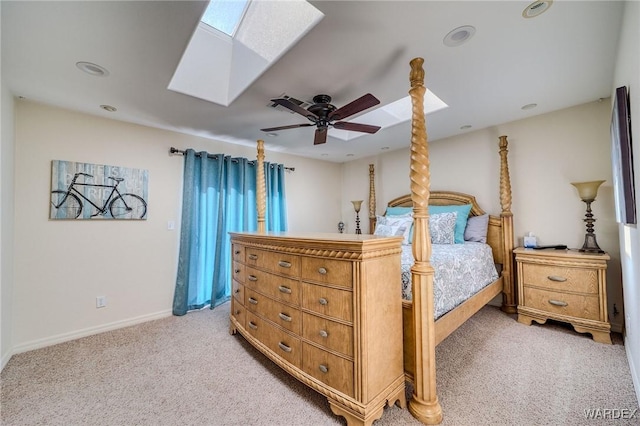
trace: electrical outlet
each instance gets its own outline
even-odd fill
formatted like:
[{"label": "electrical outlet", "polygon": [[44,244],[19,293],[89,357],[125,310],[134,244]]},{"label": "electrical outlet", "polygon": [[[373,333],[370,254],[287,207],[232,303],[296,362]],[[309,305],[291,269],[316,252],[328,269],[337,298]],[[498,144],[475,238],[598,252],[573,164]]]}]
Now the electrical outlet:
[{"label": "electrical outlet", "polygon": [[96,308],[101,308],[106,307],[107,303],[106,296],[99,296],[97,297],[96,298]]}]

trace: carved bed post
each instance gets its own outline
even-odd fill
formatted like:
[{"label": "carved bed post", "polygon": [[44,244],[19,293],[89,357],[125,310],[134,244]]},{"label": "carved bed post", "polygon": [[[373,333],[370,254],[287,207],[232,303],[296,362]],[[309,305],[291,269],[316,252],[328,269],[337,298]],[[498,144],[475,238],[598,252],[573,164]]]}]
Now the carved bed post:
[{"label": "carved bed post", "polygon": [[502,310],[507,313],[513,314],[517,313],[515,297],[515,281],[512,254],[514,247],[513,215],[511,211],[511,205],[512,199],[510,179],[507,156],[508,154],[508,145],[507,136],[499,136],[500,158],[500,191],[501,215],[504,239],[503,243],[504,247],[503,272],[502,272],[504,281]]},{"label": "carved bed post", "polygon": [[430,264],[431,245],[428,222],[429,217],[428,210],[430,185],[429,162],[426,128],[423,105],[425,92],[423,62],[423,58],[415,58],[410,62],[411,66],[410,80],[411,86],[409,93],[412,99],[412,126],[410,174],[414,221],[414,235],[412,243],[412,250],[416,263],[411,267],[413,304],[412,302],[413,327],[415,342],[415,359],[414,390],[408,409],[414,417],[426,424],[439,424],[442,420],[442,410],[436,394],[435,333],[433,283],[434,270]]},{"label": "carved bed post", "polygon": [[372,234],[374,233],[376,221],[376,202],[375,193],[374,170],[374,164],[369,164],[369,217],[369,233]]},{"label": "carved bed post", "polygon": [[256,193],[257,215],[257,229],[259,233],[265,233],[266,231],[265,221],[266,201],[266,188],[264,170],[264,160],[265,156],[264,151],[264,140],[257,140],[257,151],[256,174]]}]

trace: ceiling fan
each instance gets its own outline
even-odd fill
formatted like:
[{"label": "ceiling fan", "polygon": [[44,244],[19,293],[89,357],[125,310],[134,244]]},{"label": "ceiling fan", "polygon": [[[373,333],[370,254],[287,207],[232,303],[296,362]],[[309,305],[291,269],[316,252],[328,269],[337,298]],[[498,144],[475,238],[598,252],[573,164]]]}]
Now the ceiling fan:
[{"label": "ceiling fan", "polygon": [[371,94],[367,94],[340,108],[338,108],[331,104],[331,97],[327,95],[321,94],[313,97],[314,104],[305,109],[285,98],[272,99],[271,101],[282,106],[307,118],[311,123],[300,124],[261,129],[261,131],[268,132],[303,127],[316,126],[314,141],[314,145],[323,144],[326,142],[328,128],[331,127],[338,129],[368,133],[372,134],[377,132],[382,127],[364,124],[341,121],[335,120],[343,120],[353,115],[380,103],[378,99]]}]

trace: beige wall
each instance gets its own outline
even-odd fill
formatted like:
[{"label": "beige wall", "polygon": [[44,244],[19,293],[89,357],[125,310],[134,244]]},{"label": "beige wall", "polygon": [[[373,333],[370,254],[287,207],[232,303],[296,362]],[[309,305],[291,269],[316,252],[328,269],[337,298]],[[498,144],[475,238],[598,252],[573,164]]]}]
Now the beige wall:
[{"label": "beige wall", "polygon": [[0,146],[0,369],[4,367],[11,357],[13,324],[12,319],[13,306],[12,308],[14,258],[13,253],[14,229],[14,212],[13,208],[14,180],[13,175],[14,167],[13,163],[14,153],[13,98],[2,81],[0,105],[1,111],[0,117],[1,121]]},{"label": "beige wall", "polygon": [[[594,102],[434,142],[430,144],[431,188],[450,190],[474,194],[481,207],[493,214],[500,214],[498,136],[507,134],[509,142],[509,159],[513,199],[512,209],[517,244],[522,244],[522,236],[530,231],[537,235],[539,244],[563,244],[578,248],[582,246],[586,229],[584,224],[585,206],[569,182],[606,179],[592,207],[596,220],[595,229],[599,245],[612,256],[608,271],[609,303],[611,315],[614,302],[620,312],[623,306],[621,288],[619,243],[614,211],[610,154],[610,103],[608,99],[600,102]],[[409,149],[382,153],[377,156],[344,164],[344,179],[343,196],[345,200],[356,199],[368,200],[368,164],[376,164],[377,214],[383,213],[386,202],[401,195],[409,193]],[[620,330],[623,316],[610,316],[613,325]],[[343,201],[343,215],[350,218],[354,213]]]},{"label": "beige wall", "polygon": [[[167,154],[170,146],[255,158],[255,148],[232,145],[192,136],[90,116],[26,101],[17,101],[16,108],[15,180],[15,281],[12,298],[13,348],[14,353],[170,314],[175,280],[179,238],[183,158]],[[48,221],[51,163],[53,159],[115,165],[149,170],[148,221]],[[267,152],[267,161],[280,162],[297,169],[286,176],[290,230],[333,231],[339,217],[339,193],[334,193],[341,180],[340,165],[294,157],[286,154]],[[107,308],[96,309],[95,300],[98,295],[107,297]],[[176,221],[176,230],[167,230],[167,221]],[[313,186],[314,196],[309,196],[309,182],[320,183]]]},{"label": "beige wall", "polygon": [[[636,211],[640,215],[640,2],[626,2],[623,24],[621,28],[612,94],[616,87],[626,86],[629,92],[631,110],[632,136],[634,155],[635,186],[636,194]],[[640,299],[640,233],[637,225],[619,225],[621,259],[623,274],[625,302],[625,345],[636,391],[636,395],[640,398],[640,310],[638,306]]]}]

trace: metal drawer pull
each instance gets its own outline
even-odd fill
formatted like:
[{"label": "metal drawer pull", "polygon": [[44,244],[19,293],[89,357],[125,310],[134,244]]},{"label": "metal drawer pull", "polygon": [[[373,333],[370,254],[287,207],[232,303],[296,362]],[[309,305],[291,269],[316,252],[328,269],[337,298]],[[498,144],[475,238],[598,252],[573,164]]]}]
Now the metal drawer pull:
[{"label": "metal drawer pull", "polygon": [[285,268],[291,268],[292,264],[290,262],[284,261],[282,261],[282,260],[278,262],[278,265]]},{"label": "metal drawer pull", "polygon": [[324,373],[328,373],[329,369],[326,365],[320,364],[319,366],[319,370]]},{"label": "metal drawer pull", "polygon": [[567,279],[564,277],[558,276],[554,276],[552,275],[547,277],[549,280],[557,282],[565,282]]},{"label": "metal drawer pull", "polygon": [[292,350],[292,348],[281,342],[279,342],[278,345],[283,351],[290,353]]},{"label": "metal drawer pull", "polygon": [[568,306],[568,304],[567,302],[550,299],[548,302],[553,305],[563,307]]},{"label": "metal drawer pull", "polygon": [[257,281],[258,279],[257,277],[253,275],[249,275],[248,278],[249,281]]},{"label": "metal drawer pull", "polygon": [[324,298],[320,298],[319,301],[320,304],[322,305],[326,305],[328,304],[328,300]]},{"label": "metal drawer pull", "polygon": [[283,313],[279,313],[279,317],[283,320],[289,322],[291,322],[293,318]]},{"label": "metal drawer pull", "polygon": [[321,267],[318,269],[318,273],[323,274],[321,275],[326,275],[327,273],[327,269],[323,267]]},{"label": "metal drawer pull", "polygon": [[234,254],[238,255],[239,254],[242,252],[239,250],[235,250]]},{"label": "metal drawer pull", "polygon": [[328,335],[327,331],[323,330],[320,330],[319,333],[320,336],[324,338],[328,337]]},{"label": "metal drawer pull", "polygon": [[240,293],[240,288],[237,288],[235,291],[236,295],[238,293]]},{"label": "metal drawer pull", "polygon": [[234,272],[237,274],[240,273],[241,270],[240,269],[236,269]]},{"label": "metal drawer pull", "polygon": [[236,310],[235,313],[235,315],[238,315],[242,312],[240,310]]},{"label": "metal drawer pull", "polygon": [[249,327],[255,330],[257,330],[258,326],[254,323],[250,321],[248,325],[249,325]]},{"label": "metal drawer pull", "polygon": [[249,303],[256,305],[258,304],[258,301],[252,297],[250,297],[248,301],[249,301]]},{"label": "metal drawer pull", "polygon": [[278,288],[281,293],[290,294],[292,293],[292,290],[289,288],[285,286],[279,286]]},{"label": "metal drawer pull", "polygon": [[258,258],[258,256],[254,254],[251,254],[247,257],[252,260],[257,260]]}]

